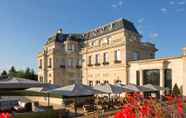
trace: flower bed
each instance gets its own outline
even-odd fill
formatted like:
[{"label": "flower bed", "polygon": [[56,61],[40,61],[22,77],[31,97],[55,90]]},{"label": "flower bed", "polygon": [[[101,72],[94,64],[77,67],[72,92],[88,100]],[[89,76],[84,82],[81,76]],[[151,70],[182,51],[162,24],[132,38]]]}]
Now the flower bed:
[{"label": "flower bed", "polygon": [[184,106],[183,101],[181,97],[177,97],[167,96],[166,99],[167,99],[166,102],[162,102],[165,104],[160,103],[157,99],[152,98],[146,99],[143,98],[143,96],[137,93],[131,95],[127,95],[127,104],[124,105],[121,111],[116,113],[115,116],[115,118],[170,118],[174,117],[179,118],[184,118]]}]

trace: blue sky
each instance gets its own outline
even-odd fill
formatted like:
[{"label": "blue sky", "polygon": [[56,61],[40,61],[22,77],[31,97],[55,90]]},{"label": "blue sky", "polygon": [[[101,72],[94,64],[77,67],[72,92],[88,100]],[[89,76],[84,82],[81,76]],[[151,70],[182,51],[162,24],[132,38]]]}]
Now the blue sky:
[{"label": "blue sky", "polygon": [[48,37],[52,35],[58,28],[63,28],[65,32],[84,32],[89,30],[98,26],[119,18],[125,18],[131,20],[142,34],[144,41],[149,41],[154,42],[159,50],[156,57],[174,56],[181,55],[181,48],[186,47],[186,0],[0,0],[0,66],[0,70],[9,68],[9,66],[13,65],[17,67],[22,69],[29,66],[30,67],[36,69],[36,56],[38,52],[42,50],[42,45],[46,42]]}]

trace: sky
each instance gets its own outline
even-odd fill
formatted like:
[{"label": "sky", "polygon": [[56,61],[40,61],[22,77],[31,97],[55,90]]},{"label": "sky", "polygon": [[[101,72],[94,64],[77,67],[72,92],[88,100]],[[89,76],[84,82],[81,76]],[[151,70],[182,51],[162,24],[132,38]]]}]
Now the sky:
[{"label": "sky", "polygon": [[48,37],[52,35],[61,27],[66,33],[71,32],[86,32],[98,26],[103,25],[107,23],[120,18],[124,18],[129,20],[134,23],[139,32],[143,35],[143,41],[147,41],[155,43],[159,50],[156,55],[158,59],[159,57],[174,56],[178,56],[182,54],[181,48],[186,47],[186,0],[0,0],[0,71],[8,68],[13,65],[17,68],[22,69],[28,67],[32,68],[36,70],[37,68],[37,53],[41,51],[45,42],[46,42]]}]

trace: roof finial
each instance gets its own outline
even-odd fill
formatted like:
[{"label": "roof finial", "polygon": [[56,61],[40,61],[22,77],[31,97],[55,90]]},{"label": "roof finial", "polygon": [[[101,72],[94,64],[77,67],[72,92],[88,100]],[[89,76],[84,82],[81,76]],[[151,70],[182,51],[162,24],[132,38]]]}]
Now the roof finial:
[{"label": "roof finial", "polygon": [[63,32],[63,29],[61,28],[59,29],[58,29],[57,33],[60,34],[64,33]]}]

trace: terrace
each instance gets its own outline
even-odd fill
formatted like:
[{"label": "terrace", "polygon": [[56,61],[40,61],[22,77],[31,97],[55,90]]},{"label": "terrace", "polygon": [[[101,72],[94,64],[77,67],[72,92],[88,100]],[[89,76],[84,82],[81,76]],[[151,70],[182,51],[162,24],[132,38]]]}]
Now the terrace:
[{"label": "terrace", "polygon": [[[170,96],[164,96],[166,97],[161,96],[161,100],[157,98],[156,92],[161,91],[165,91],[167,89],[152,85],[150,87],[149,85],[139,86],[131,84],[127,85],[119,84],[114,85],[108,84],[99,84],[95,86],[91,87],[85,85],[79,84],[74,84],[69,86],[63,87],[51,85],[43,86],[37,86],[34,88],[27,87],[30,89],[23,88],[16,90],[16,88],[12,89],[9,89],[9,92],[5,91],[1,87],[0,95],[2,96],[0,101],[0,105],[5,104],[0,107],[4,113],[11,113],[8,115],[13,115],[17,118],[31,118],[50,117],[56,118],[59,117],[81,117],[81,118],[94,116],[107,117],[113,117],[120,118],[121,114],[127,114],[125,111],[133,110],[129,113],[133,113],[133,115],[143,113],[144,111],[140,111],[141,107],[142,108],[146,109],[148,114],[142,117],[151,118],[154,113],[155,115],[160,114],[162,118],[174,118],[174,116],[178,116],[184,114],[185,102],[181,97],[176,97],[181,95],[177,90],[173,90],[172,94],[174,97]],[[61,102],[57,105],[52,102],[57,100],[63,100],[63,105]],[[39,98],[43,98],[47,98],[43,105],[39,99]],[[32,98],[36,98],[38,99],[27,99],[29,95]],[[147,109],[145,108],[153,108],[153,110]],[[148,93],[149,94],[140,94],[143,93]],[[122,112],[119,111],[123,108]],[[135,110],[137,112],[131,112]],[[19,81],[13,81],[16,82],[21,82]]]}]

